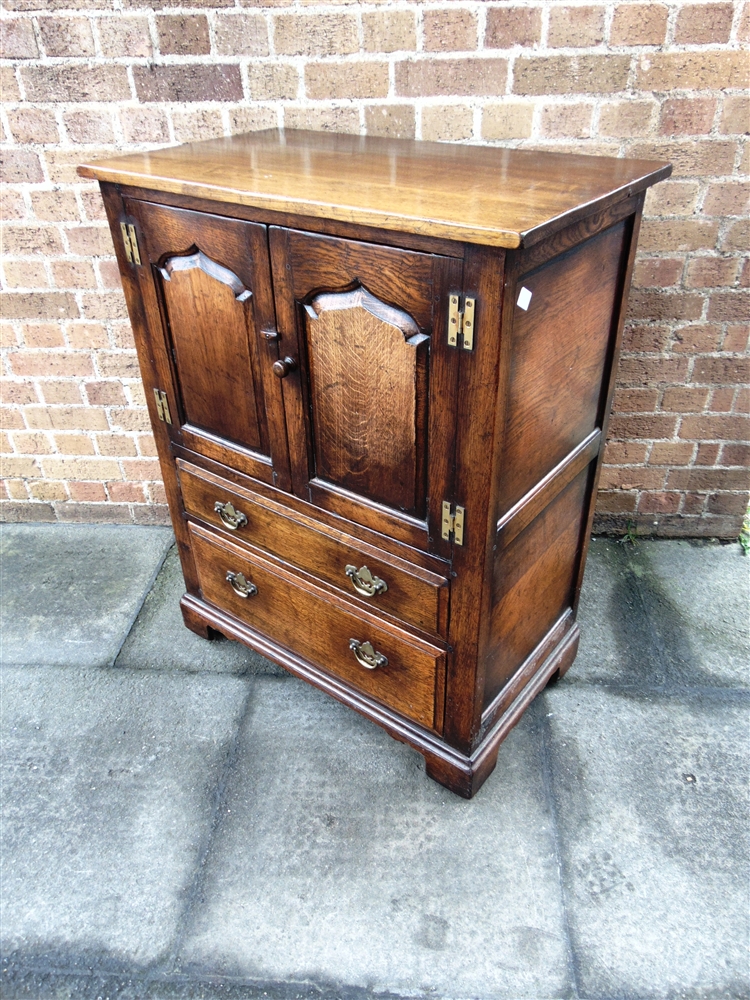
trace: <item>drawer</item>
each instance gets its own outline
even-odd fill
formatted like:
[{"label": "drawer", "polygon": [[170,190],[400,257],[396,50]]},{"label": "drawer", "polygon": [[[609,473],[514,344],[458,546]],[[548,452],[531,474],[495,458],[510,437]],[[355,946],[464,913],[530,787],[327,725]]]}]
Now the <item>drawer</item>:
[{"label": "drawer", "polygon": [[[353,687],[428,728],[437,729],[441,722],[446,652],[402,632],[398,633],[374,622],[371,615],[362,616],[314,585],[303,586],[293,575],[204,528],[191,524],[189,528],[201,591],[205,600],[229,612],[269,638],[313,664],[337,676]],[[381,659],[373,668],[359,664],[352,643],[370,644]],[[248,596],[241,596],[234,588],[251,590]],[[369,649],[358,649],[360,657],[367,658]],[[234,573],[234,586],[226,577]]]},{"label": "drawer", "polygon": [[[375,548],[342,532],[338,532],[290,511],[281,505],[236,486],[207,471],[178,459],[183,500],[187,513],[231,533],[236,539],[264,550],[338,589],[341,593],[378,613],[383,612],[428,632],[447,637],[449,583],[446,578]],[[238,515],[239,525],[235,528],[223,521],[216,507],[230,503]]]}]

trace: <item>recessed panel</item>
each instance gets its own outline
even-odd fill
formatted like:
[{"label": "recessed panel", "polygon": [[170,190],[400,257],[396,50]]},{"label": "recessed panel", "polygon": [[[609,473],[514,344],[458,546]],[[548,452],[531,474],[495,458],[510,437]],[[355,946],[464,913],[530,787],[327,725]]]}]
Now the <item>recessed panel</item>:
[{"label": "recessed panel", "polygon": [[586,513],[586,501],[592,469],[588,466],[543,510],[541,514],[504,549],[497,552],[494,569],[490,637],[485,656],[485,706],[489,704],[567,609],[571,607],[577,574],[581,534]]},{"label": "recessed panel", "polygon": [[513,322],[505,442],[498,513],[502,515],[534,486],[594,430],[600,418],[601,403],[626,242],[626,223],[620,223],[519,280]]},{"label": "recessed panel", "polygon": [[362,287],[352,291],[318,295],[305,309],[308,364],[316,476],[352,492],[409,513],[424,514],[424,461],[426,450],[427,389],[427,351],[429,339],[408,314],[379,300]]},{"label": "recessed panel", "polygon": [[252,295],[233,271],[198,251],[188,255],[172,257],[159,269],[183,408],[185,422],[257,451],[268,452],[261,430],[251,354],[252,319]]}]

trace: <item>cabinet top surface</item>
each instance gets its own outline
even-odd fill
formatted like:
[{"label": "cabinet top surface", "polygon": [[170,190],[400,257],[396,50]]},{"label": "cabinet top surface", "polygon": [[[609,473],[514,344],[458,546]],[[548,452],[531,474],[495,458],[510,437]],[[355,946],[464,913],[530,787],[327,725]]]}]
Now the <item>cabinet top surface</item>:
[{"label": "cabinet top surface", "polygon": [[272,129],[116,157],[79,167],[79,175],[103,181],[259,208],[508,248],[529,245],[575,221],[647,188],[671,173],[671,166],[660,162],[303,131]]}]

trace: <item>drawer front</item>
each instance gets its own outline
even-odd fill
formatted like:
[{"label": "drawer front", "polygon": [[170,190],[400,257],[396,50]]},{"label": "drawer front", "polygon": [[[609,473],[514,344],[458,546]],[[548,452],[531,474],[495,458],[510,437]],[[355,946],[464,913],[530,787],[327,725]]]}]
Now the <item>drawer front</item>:
[{"label": "drawer front", "polygon": [[[205,600],[229,612],[269,638],[314,664],[337,676],[352,686],[426,727],[436,729],[439,723],[445,672],[445,652],[417,639],[407,641],[406,634],[397,634],[372,622],[326,598],[325,592],[312,586],[303,588],[291,575],[204,529],[191,523],[189,527],[201,590]],[[361,658],[378,662],[373,668],[361,665],[352,646],[353,641],[361,645],[357,650]],[[366,643],[374,647],[371,655]],[[248,591],[248,597],[236,591]]]},{"label": "drawer front", "polygon": [[[342,533],[331,534],[289,516],[284,508],[264,498],[262,502],[251,499],[250,495],[212,474],[178,460],[184,505],[188,513],[232,533],[237,539],[265,550],[340,590],[348,598],[359,601],[374,613],[384,612],[428,632],[447,636],[448,598],[448,583],[445,578],[385,553]],[[230,503],[236,516],[224,507],[224,521],[216,507]],[[233,519],[238,527],[230,526]]]}]

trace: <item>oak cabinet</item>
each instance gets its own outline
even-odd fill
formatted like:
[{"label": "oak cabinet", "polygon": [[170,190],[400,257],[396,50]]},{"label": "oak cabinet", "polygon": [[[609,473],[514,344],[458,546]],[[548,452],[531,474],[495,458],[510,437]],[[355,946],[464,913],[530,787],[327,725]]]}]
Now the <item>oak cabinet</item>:
[{"label": "oak cabinet", "polygon": [[665,164],[298,132],[269,131],[113,159],[79,168],[100,182],[116,247],[186,583],[182,607],[186,625],[208,639],[217,632],[244,642],[377,722],[424,754],[428,774],[460,794],[471,797],[495,765],[501,741],[539,690],[570,667],[579,641],[575,618],[644,190],[670,172]]}]

